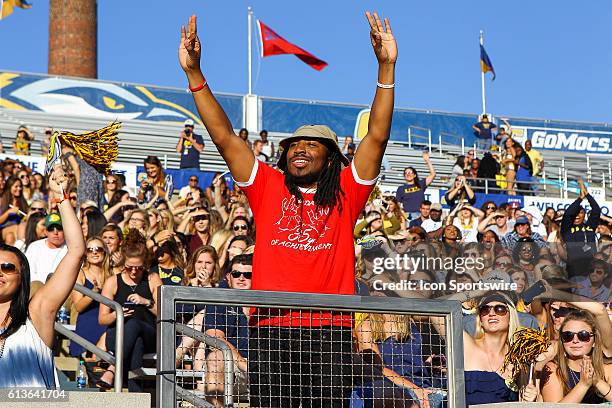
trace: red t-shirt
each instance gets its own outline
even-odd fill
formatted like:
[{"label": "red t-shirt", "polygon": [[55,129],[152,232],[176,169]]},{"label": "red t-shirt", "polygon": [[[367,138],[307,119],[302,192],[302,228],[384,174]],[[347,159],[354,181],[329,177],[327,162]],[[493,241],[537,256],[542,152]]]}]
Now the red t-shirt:
[{"label": "red t-shirt", "polygon": [[[366,181],[359,179],[352,164],[341,171],[340,186],[344,194],[331,212],[328,208],[321,208],[317,211],[313,200],[315,192],[302,192],[303,204],[290,194],[284,183],[284,174],[256,160],[250,180],[245,183],[238,183],[248,198],[256,224],[256,248],[253,261],[252,289],[260,290],[338,294],[355,294],[354,266],[355,262],[353,234],[354,225],[377,180]],[[343,318],[336,314],[295,312],[280,314],[278,309],[266,316],[260,308],[253,316],[255,324],[279,326],[319,326],[344,324],[350,324],[350,314]]]}]

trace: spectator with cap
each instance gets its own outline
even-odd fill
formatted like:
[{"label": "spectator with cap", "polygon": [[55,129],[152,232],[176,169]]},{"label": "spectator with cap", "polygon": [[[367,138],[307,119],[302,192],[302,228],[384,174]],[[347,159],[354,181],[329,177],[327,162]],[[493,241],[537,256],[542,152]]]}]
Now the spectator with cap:
[{"label": "spectator with cap", "polygon": [[188,185],[183,187],[179,191],[179,197],[182,198],[189,198],[189,199],[193,198],[203,196],[202,191],[198,185],[200,180],[196,174],[192,174],[189,178]]},{"label": "spectator with cap", "polygon": [[264,129],[259,133],[260,137],[259,141],[261,142],[262,146],[261,152],[266,155],[269,159],[271,159],[275,157],[275,147],[273,142],[268,139],[268,131]]},{"label": "spectator with cap", "polygon": [[[600,219],[601,209],[596,200],[590,195],[585,186],[583,181],[579,179],[578,183],[580,190],[579,196],[566,210],[563,216],[560,229],[563,240],[566,244],[567,258],[567,269],[570,277],[581,275],[586,276],[589,270],[584,267],[589,263],[597,249],[596,243],[597,239],[595,232]],[[586,217],[586,211],[580,204],[586,198],[591,208],[588,219]]]},{"label": "spectator with cap", "polygon": [[16,155],[30,155],[31,142],[34,140],[34,136],[28,129],[25,125],[22,125],[18,128],[15,140],[13,143],[13,148]]},{"label": "spectator with cap", "polygon": [[503,247],[512,252],[521,238],[530,238],[535,242],[540,249],[545,248],[547,244],[543,237],[536,232],[532,232],[529,220],[526,216],[522,215],[516,219],[513,231],[505,235],[501,240]]},{"label": "spectator with cap", "polygon": [[51,213],[45,218],[44,225],[46,232],[46,238],[35,241],[29,245],[25,254],[28,260],[30,267],[30,277],[32,282],[35,281],[46,282],[47,276],[55,270],[67,252],[61,216],[57,213]]},{"label": "spectator with cap", "polygon": [[474,134],[477,138],[476,143],[477,149],[484,150],[489,150],[491,146],[493,138],[492,131],[498,127],[495,124],[489,121],[489,118],[487,114],[483,114],[480,121],[474,124],[472,127],[474,131]]},{"label": "spectator with cap", "polygon": [[204,142],[202,136],[194,133],[194,122],[191,118],[184,121],[184,128],[181,132],[179,140],[176,146],[176,152],[181,154],[180,167],[182,169],[194,169],[199,170],[200,166],[199,162],[200,158],[200,154],[204,148]]},{"label": "spectator with cap", "polygon": [[441,204],[437,203],[431,203],[429,211],[429,217],[422,222],[420,226],[431,236],[438,237],[442,232],[442,227],[443,223],[442,218],[442,208]]},{"label": "spectator with cap", "polygon": [[427,200],[423,200],[421,203],[420,208],[420,215],[419,217],[414,219],[409,222],[409,227],[420,226],[421,226],[424,221],[428,219],[429,219],[431,206],[432,205],[431,201]]},{"label": "spectator with cap", "polygon": [[570,279],[571,281],[576,283],[578,285],[571,291],[578,295],[584,296],[599,302],[605,302],[609,300],[611,293],[610,288],[605,285],[606,278],[609,276],[610,266],[606,261],[593,258],[590,264],[589,273],[587,277],[581,276],[575,276]]},{"label": "spectator with cap", "polygon": [[426,188],[433,182],[436,176],[436,172],[430,160],[429,152],[423,151],[422,156],[424,161],[428,168],[429,172],[428,176],[425,178],[419,178],[417,170],[413,167],[405,167],[404,172],[405,184],[399,186],[396,192],[396,198],[402,205],[403,209],[407,214],[409,220],[417,219],[420,216],[419,207],[422,201],[424,201]]},{"label": "spectator with cap", "polygon": [[532,231],[539,233],[545,240],[548,235],[546,228],[542,222],[543,216],[539,209],[535,206],[528,206],[521,209],[522,213],[527,217],[531,225]]}]

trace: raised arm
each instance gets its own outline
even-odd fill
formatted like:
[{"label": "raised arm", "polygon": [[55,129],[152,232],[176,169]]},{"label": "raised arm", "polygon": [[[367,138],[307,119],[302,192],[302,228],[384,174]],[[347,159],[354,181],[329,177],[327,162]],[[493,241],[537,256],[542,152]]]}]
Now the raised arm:
[{"label": "raised arm", "polygon": [[250,148],[234,133],[231,122],[212,93],[202,73],[200,66],[201,44],[197,34],[196,15],[191,15],[187,27],[181,26],[181,39],[178,52],[180,64],[186,74],[191,89],[198,89],[203,84],[202,88],[193,92],[194,101],[204,124],[219,152],[227,164],[235,180],[241,182],[248,181],[253,168],[255,158]]},{"label": "raised arm", "polygon": [[489,225],[491,225],[495,222],[493,222],[494,217],[498,215],[497,213],[493,212],[490,214],[481,221],[478,226],[478,232],[480,233],[484,233]]},{"label": "raised arm", "polygon": [[371,14],[367,11],[366,15],[371,29],[370,38],[378,63],[378,74],[376,92],[371,108],[367,134],[359,144],[353,162],[359,178],[366,180],[371,180],[377,177],[380,171],[382,159],[390,134],[394,100],[395,63],[397,58],[397,47],[388,18],[384,19],[384,27],[377,13]]},{"label": "raised arm", "polygon": [[85,244],[80,224],[72,207],[63,192],[67,191],[68,179],[62,168],[58,165],[50,176],[49,185],[52,193],[50,199],[57,198],[63,200],[58,204],[67,247],[67,252],[48,281],[34,296],[29,307],[31,317],[35,327],[41,338],[51,348],[53,344],[54,333],[53,329],[56,313],[70,294],[76,281],[85,250]]},{"label": "raised arm", "polygon": [[425,151],[423,151],[422,156],[428,168],[429,172],[428,176],[426,178],[426,185],[429,186],[434,180],[436,176],[436,172],[434,167],[432,163],[431,162],[429,152]]}]

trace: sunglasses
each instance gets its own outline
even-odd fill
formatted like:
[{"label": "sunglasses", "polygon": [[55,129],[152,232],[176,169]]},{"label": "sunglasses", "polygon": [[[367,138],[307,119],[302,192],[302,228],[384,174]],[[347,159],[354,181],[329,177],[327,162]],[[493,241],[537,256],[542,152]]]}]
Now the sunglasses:
[{"label": "sunglasses", "polygon": [[46,228],[48,232],[59,231],[63,231],[63,227],[59,225],[52,225]]},{"label": "sunglasses", "polygon": [[124,268],[125,271],[136,273],[137,272],[142,272],[146,269],[145,268],[144,266],[133,266],[125,265]]},{"label": "sunglasses", "polygon": [[508,267],[512,265],[512,263],[506,262],[495,262],[495,266],[498,267]]},{"label": "sunglasses", "polygon": [[234,227],[233,225],[233,230],[236,231],[242,230],[246,231],[248,230],[248,226],[246,225],[235,225]]},{"label": "sunglasses", "polygon": [[68,198],[71,200],[75,200],[76,201],[77,200],[77,196],[72,196],[72,195]]},{"label": "sunglasses", "polygon": [[195,222],[203,221],[205,220],[209,220],[210,218],[208,214],[204,214],[196,216],[193,218]]},{"label": "sunglasses", "polygon": [[38,212],[45,213],[46,211],[46,209],[44,208],[39,208],[31,207],[30,210],[30,212]]},{"label": "sunglasses", "polygon": [[6,262],[0,264],[0,271],[4,274],[13,274],[18,273],[18,271],[16,265],[12,263]]},{"label": "sunglasses", "polygon": [[488,305],[483,305],[479,307],[479,314],[481,317],[485,316],[489,314],[492,309],[496,315],[501,316],[505,316],[508,312],[508,307],[505,305],[496,305],[492,306]]},{"label": "sunglasses", "polygon": [[104,249],[100,247],[94,246],[96,247],[88,247],[87,250],[88,253],[103,253],[104,251]]},{"label": "sunglasses", "polygon": [[495,210],[498,208],[494,206],[489,206],[485,208],[488,210]]},{"label": "sunglasses", "polygon": [[106,183],[109,184],[117,184],[117,181],[115,180],[107,180]]},{"label": "sunglasses", "polygon": [[245,279],[251,279],[252,277],[252,272],[251,272],[232,271],[230,273],[232,277],[236,279],[244,275]]},{"label": "sunglasses", "polygon": [[199,180],[194,178],[193,179],[189,179],[190,182],[196,182]]},{"label": "sunglasses", "polygon": [[560,336],[563,343],[568,343],[573,341],[575,337],[576,336],[577,336],[579,341],[584,342],[588,342],[594,335],[594,333],[589,332],[585,330],[582,330],[578,332],[566,331],[561,332]]},{"label": "sunglasses", "polygon": [[564,317],[573,309],[564,307],[560,307],[558,308],[551,308],[551,311],[554,317],[558,318],[560,317]]},{"label": "sunglasses", "polygon": [[612,310],[612,302],[606,302],[602,304],[604,305],[603,306],[607,309]]},{"label": "sunglasses", "polygon": [[22,175],[18,177],[21,179],[25,179],[30,177],[27,175]]}]

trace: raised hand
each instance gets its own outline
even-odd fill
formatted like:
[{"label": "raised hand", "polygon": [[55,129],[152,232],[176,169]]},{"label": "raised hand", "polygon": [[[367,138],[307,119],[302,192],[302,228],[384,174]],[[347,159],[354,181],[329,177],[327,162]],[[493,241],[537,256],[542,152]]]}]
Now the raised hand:
[{"label": "raised hand", "polygon": [[56,165],[53,170],[49,179],[49,186],[50,190],[54,193],[56,197],[61,197],[67,192],[68,184],[68,178],[62,166],[60,165]]},{"label": "raised hand", "polygon": [[197,27],[196,16],[192,15],[190,18],[186,29],[184,25],[181,28],[181,39],[178,52],[179,62],[182,68],[186,72],[200,70],[201,43],[197,35]]},{"label": "raised hand", "polygon": [[430,159],[430,155],[428,151],[423,151],[422,153],[422,157],[425,162],[428,162]]},{"label": "raised hand", "polygon": [[394,64],[397,59],[397,45],[390,26],[389,20],[384,17],[384,28],[381,20],[376,12],[372,15],[369,11],[365,13],[371,28],[370,35],[371,42],[377,59],[380,64]]}]

